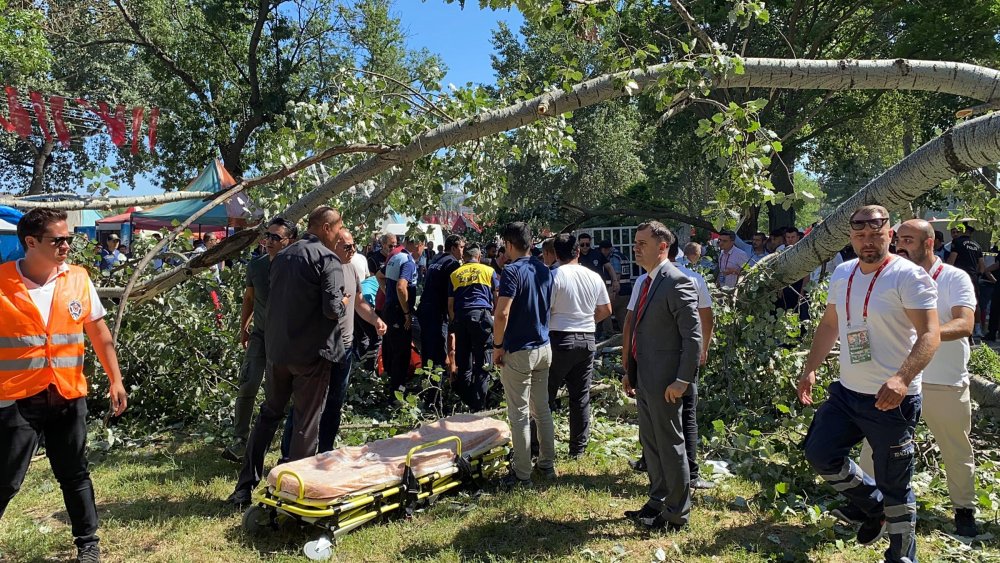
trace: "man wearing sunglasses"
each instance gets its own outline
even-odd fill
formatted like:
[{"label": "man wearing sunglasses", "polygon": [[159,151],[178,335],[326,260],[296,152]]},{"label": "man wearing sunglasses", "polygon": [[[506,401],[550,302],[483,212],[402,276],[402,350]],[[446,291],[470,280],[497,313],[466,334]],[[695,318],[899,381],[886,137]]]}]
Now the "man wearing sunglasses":
[{"label": "man wearing sunglasses", "polygon": [[47,454],[54,474],[60,485],[78,552],[78,561],[95,562],[100,560],[97,532],[98,520],[93,487],[89,474],[86,453],[86,424],[88,383],[84,375],[84,332],[90,339],[94,350],[110,381],[110,408],[114,416],[122,415],[127,405],[127,393],[124,389],[111,334],[103,318],[106,312],[85,269],[66,264],[72,240],[63,211],[39,208],[24,215],[18,223],[17,234],[26,255],[23,259],[0,266],[0,383],[0,517],[21,485],[40,436],[44,434]]},{"label": "man wearing sunglasses", "polygon": [[[888,530],[889,544],[884,559],[891,563],[916,560],[916,502],[910,483],[914,465],[914,431],[921,412],[921,375],[940,345],[936,284],[926,270],[908,260],[888,254],[892,233],[886,208],[870,204],[857,210],[850,219],[850,240],[858,258],[839,265],[831,276],[826,310],[816,330],[810,353],[798,384],[798,398],[804,405],[812,405],[816,372],[836,342],[840,341],[840,377],[828,386],[826,401],[818,408],[805,441],[805,456],[818,473],[849,501],[848,509],[865,514],[856,538],[864,546],[875,542]],[[875,475],[868,474],[850,459],[851,449],[865,438],[872,447]]]},{"label": "man wearing sunglasses", "polygon": [[251,261],[248,266],[246,283],[241,310],[240,341],[246,352],[240,371],[239,388],[235,402],[234,423],[235,441],[223,450],[222,458],[237,463],[242,463],[256,399],[263,380],[266,363],[266,354],[264,342],[265,324],[270,285],[269,280],[271,263],[277,254],[297,239],[298,229],[296,225],[277,216],[268,223],[267,231],[262,235],[261,242],[265,254]]}]

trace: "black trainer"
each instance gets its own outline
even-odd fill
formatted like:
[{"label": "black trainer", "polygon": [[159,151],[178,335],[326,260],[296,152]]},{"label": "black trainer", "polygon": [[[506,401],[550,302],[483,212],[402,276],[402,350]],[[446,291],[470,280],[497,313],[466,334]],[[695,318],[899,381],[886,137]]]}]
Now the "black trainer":
[{"label": "black trainer", "polygon": [[509,490],[517,488],[529,488],[533,486],[533,483],[531,479],[521,479],[517,477],[515,473],[512,472],[499,479],[498,483],[501,488]]},{"label": "black trainer", "polygon": [[100,550],[98,544],[90,544],[78,548],[77,563],[100,563]]},{"label": "black trainer", "polygon": [[965,537],[975,537],[979,535],[978,528],[975,519],[975,510],[971,508],[959,508],[955,510],[955,515],[954,519],[957,535]]},{"label": "black trainer", "polygon": [[860,509],[851,504],[848,504],[831,510],[830,514],[845,524],[850,525],[856,525],[865,521],[867,517],[865,513]]},{"label": "black trainer", "polygon": [[883,537],[886,530],[886,521],[883,515],[875,518],[866,518],[859,529],[856,537],[859,544],[867,546],[876,542]]},{"label": "black trainer", "polygon": [[647,472],[647,467],[644,455],[636,460],[629,460],[628,464],[630,468],[637,472]]}]

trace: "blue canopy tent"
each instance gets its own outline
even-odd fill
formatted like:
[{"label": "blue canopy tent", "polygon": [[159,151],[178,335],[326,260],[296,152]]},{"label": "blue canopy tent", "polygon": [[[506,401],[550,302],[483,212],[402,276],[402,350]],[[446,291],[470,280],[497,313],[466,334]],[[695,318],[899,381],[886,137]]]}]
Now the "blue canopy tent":
[{"label": "blue canopy tent", "polygon": [[16,234],[16,226],[23,213],[10,207],[4,206],[0,206],[0,262],[4,262],[17,259],[23,257],[24,253]]},{"label": "blue canopy tent", "polygon": [[[261,218],[262,213],[249,199],[245,194],[240,193],[212,209],[191,225],[191,229],[202,232],[223,231],[228,227],[242,227],[254,223]],[[171,227],[174,221],[184,221],[207,204],[201,200],[187,200],[163,204],[145,211],[133,213],[131,219],[132,223],[136,228],[152,230]],[[184,191],[206,192],[206,198],[210,198],[212,194],[225,190],[235,185],[235,181],[219,160],[214,160],[186,187]]]}]

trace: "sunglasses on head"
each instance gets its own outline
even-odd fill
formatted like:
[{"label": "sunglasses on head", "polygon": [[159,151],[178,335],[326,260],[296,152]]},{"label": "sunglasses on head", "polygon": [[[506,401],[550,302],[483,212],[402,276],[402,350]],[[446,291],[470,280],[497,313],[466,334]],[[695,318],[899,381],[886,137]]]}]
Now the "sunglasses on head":
[{"label": "sunglasses on head", "polygon": [[262,239],[268,241],[279,242],[285,239],[282,236],[274,233],[265,233],[262,235]]},{"label": "sunglasses on head", "polygon": [[851,230],[860,231],[864,229],[866,225],[873,230],[880,230],[888,223],[889,219],[887,218],[872,218],[874,219],[851,220],[850,223]]},{"label": "sunglasses on head", "polygon": [[54,246],[60,246],[64,243],[72,245],[74,239],[74,235],[55,237],[45,235],[38,237],[41,240],[50,239]]}]

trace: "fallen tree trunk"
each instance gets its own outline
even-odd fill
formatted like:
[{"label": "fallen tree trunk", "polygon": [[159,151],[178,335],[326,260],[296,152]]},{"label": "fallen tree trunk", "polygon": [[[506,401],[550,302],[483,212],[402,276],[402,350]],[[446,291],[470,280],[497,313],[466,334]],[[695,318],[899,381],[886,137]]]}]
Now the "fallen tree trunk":
[{"label": "fallen tree trunk", "polygon": [[[625,96],[669,78],[679,63],[667,63],[600,76],[576,85],[568,91],[557,89],[515,104],[441,125],[418,136],[405,146],[395,147],[362,162],[323,183],[286,209],[281,215],[288,220],[297,221],[318,205],[358,184],[446,147],[522,127],[536,121]],[[854,89],[915,90],[948,93],[987,102],[994,102],[1000,92],[1000,71],[962,63],[904,60],[882,61],[822,60],[743,58],[744,74],[706,77],[713,88],[776,88],[842,90]],[[975,145],[965,145],[961,152],[945,151],[945,159],[917,167],[925,181],[922,191],[904,190],[891,171],[879,178],[886,181],[882,194],[896,195],[919,194],[959,171],[997,162],[993,152],[977,153]],[[154,278],[135,291],[136,299],[146,299],[175,285],[219,261],[236,257],[253,242],[245,239],[226,239],[212,255],[203,254],[191,262]],[[802,250],[775,263],[776,278],[784,285],[795,278],[794,271],[807,272],[832,255],[832,247],[840,238],[842,222],[839,217],[821,243],[809,242]],[[973,141],[997,145],[997,126],[988,116],[961,126],[954,131],[974,123],[981,127]],[[959,141],[950,132],[935,141],[957,147]],[[903,161],[916,162],[916,158],[926,158],[928,151],[921,149]],[[104,296],[121,295],[123,290],[105,289],[100,292]],[[789,258],[802,255],[795,262]],[[681,90],[687,85],[675,85]]]}]

